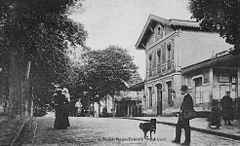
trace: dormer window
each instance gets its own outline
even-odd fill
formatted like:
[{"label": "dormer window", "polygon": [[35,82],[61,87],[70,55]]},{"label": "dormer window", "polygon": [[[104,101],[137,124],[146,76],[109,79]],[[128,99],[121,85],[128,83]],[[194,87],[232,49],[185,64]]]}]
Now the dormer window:
[{"label": "dormer window", "polygon": [[160,64],[161,62],[161,50],[158,50],[157,53],[157,63]]},{"label": "dormer window", "polygon": [[161,38],[163,37],[163,29],[162,25],[159,25],[157,28],[157,36]]},{"label": "dormer window", "polygon": [[158,25],[155,29],[155,41],[157,41],[163,37],[163,26],[162,25]]},{"label": "dormer window", "polygon": [[158,30],[157,35],[160,36],[161,32],[161,27],[160,26],[156,29]]}]

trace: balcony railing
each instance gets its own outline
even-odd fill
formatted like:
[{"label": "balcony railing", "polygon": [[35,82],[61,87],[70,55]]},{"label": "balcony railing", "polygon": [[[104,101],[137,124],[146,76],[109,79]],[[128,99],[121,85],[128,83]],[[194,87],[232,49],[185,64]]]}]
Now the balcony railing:
[{"label": "balcony railing", "polygon": [[167,63],[167,67],[168,71],[169,69],[173,69],[174,67],[174,62],[172,61],[168,61]]},{"label": "balcony railing", "polygon": [[168,61],[167,63],[163,64],[158,64],[156,68],[152,69],[149,69],[147,72],[147,76],[153,76],[157,74],[163,73],[174,68],[174,60],[170,60],[172,61]]},{"label": "balcony railing", "polygon": [[149,70],[149,76],[152,76],[152,70]]}]

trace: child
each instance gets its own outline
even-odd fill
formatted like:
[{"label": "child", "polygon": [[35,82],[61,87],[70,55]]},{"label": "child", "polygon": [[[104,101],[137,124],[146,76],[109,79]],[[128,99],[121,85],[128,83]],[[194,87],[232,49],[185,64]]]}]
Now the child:
[{"label": "child", "polygon": [[81,99],[80,97],[76,103],[75,104],[76,109],[77,107],[77,111],[76,116],[80,116],[80,115],[82,111],[82,108]]}]

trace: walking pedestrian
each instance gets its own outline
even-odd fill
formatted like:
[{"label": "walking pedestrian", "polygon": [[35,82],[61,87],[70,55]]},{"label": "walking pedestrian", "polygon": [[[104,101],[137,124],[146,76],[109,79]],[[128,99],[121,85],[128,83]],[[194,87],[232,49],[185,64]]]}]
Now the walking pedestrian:
[{"label": "walking pedestrian", "polygon": [[68,109],[66,108],[68,103],[68,101],[64,94],[63,94],[61,89],[59,89],[58,88],[57,93],[54,97],[54,103],[56,118],[55,117],[54,128],[57,129],[65,129],[70,126],[68,117],[69,113]]},{"label": "walking pedestrian", "polygon": [[232,121],[234,117],[233,110],[233,101],[231,97],[230,96],[230,91],[226,91],[226,92],[225,96],[221,99],[222,115],[226,126],[228,123],[228,125],[232,125],[231,121]]},{"label": "walking pedestrian", "polygon": [[184,96],[183,101],[180,107],[180,113],[176,127],[176,134],[175,138],[172,142],[176,143],[180,143],[181,137],[181,133],[182,127],[185,131],[185,141],[182,143],[180,144],[185,145],[189,145],[191,140],[190,138],[191,136],[190,130],[189,119],[185,118],[184,119],[183,113],[190,110],[193,110],[193,101],[191,96],[188,92],[188,87],[186,85],[182,85],[180,91],[181,89],[181,95],[183,95]]}]

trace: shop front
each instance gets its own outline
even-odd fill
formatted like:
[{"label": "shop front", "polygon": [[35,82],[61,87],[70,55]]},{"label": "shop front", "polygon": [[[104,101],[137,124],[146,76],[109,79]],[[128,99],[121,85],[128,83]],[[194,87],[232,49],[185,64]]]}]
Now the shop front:
[{"label": "shop front", "polygon": [[190,92],[193,97],[194,105],[196,110],[201,111],[210,111],[211,107],[211,103],[212,99],[216,99],[216,100],[220,101],[223,96],[224,96],[226,91],[230,91],[231,98],[235,101],[240,96],[239,92],[240,70],[240,55],[235,56],[227,53],[228,54],[218,54],[213,58],[204,61],[187,67],[182,69],[182,72],[185,79],[186,83],[190,88]]}]

